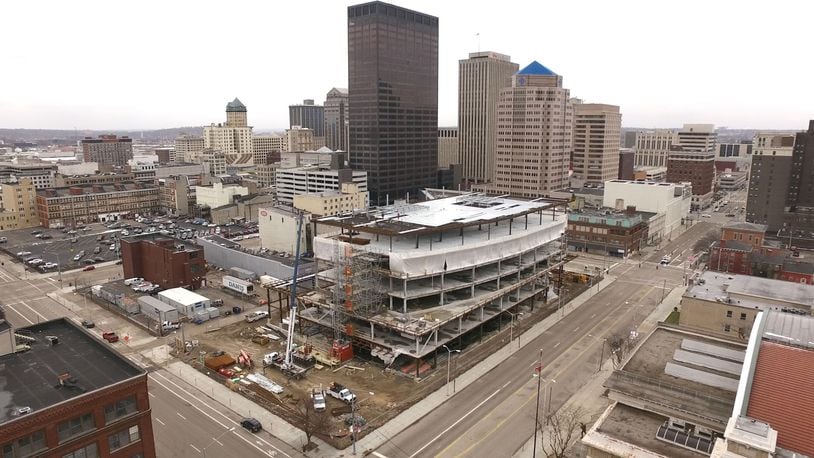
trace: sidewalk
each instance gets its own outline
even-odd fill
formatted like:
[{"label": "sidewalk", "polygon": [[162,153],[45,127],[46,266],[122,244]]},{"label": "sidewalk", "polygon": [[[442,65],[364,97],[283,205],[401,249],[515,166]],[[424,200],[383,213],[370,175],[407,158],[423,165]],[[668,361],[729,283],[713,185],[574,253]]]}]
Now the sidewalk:
[{"label": "sidewalk", "polygon": [[[587,418],[583,421],[590,428],[592,423],[598,419],[606,409],[610,403],[609,399],[604,395],[605,389],[603,385],[607,379],[613,372],[613,364],[610,358],[603,362],[602,370],[594,374],[583,387],[570,397],[560,410],[574,406],[580,407],[585,413]],[[674,307],[678,306],[687,287],[677,287],[672,290],[648,317],[646,317],[637,329],[640,339],[643,339],[656,328],[658,322],[665,320]],[[534,438],[532,436],[513,456],[513,458],[525,458],[533,456],[532,450]],[[575,443],[570,447],[575,456],[585,456],[582,446],[578,440],[579,430],[574,435]],[[542,447],[540,442],[549,440],[548,435],[544,434],[538,437],[538,447]],[[540,456],[545,456],[541,452]]]}]

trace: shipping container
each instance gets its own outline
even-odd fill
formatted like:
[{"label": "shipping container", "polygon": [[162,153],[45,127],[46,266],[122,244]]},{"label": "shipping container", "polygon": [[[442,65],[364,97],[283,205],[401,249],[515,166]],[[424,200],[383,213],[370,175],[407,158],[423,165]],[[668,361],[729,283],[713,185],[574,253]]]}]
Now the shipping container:
[{"label": "shipping container", "polygon": [[202,322],[208,321],[209,319],[209,313],[208,311],[204,309],[205,310],[199,310],[195,312],[192,316],[193,321]]},{"label": "shipping container", "polygon": [[246,295],[254,295],[254,286],[251,282],[227,275],[223,277],[222,282],[223,287],[236,292]]},{"label": "shipping container", "polygon": [[145,315],[156,321],[166,321],[175,322],[179,320],[179,314],[177,309],[171,305],[163,302],[151,296],[140,296],[137,301],[139,305],[140,312]]},{"label": "shipping container", "polygon": [[193,317],[195,313],[204,309],[210,307],[211,303],[210,299],[183,288],[173,288],[160,292],[157,296],[159,300],[173,306],[181,314],[188,316]]},{"label": "shipping container", "polygon": [[244,269],[236,267],[231,267],[229,270],[231,276],[236,277],[243,280],[253,281],[257,278],[257,274],[249,270]]},{"label": "shipping container", "polygon": [[219,315],[219,309],[214,307],[211,307],[207,309],[208,315],[210,319],[217,318]]}]

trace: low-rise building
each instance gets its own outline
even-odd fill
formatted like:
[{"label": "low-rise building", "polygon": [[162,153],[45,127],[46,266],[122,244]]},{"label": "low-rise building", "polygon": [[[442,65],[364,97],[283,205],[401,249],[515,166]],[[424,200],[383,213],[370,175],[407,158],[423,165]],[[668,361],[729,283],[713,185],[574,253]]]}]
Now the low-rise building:
[{"label": "low-rise building", "polygon": [[735,172],[729,171],[718,175],[718,190],[730,192],[745,188],[747,181],[747,176],[746,172]]},{"label": "low-rise building", "polygon": [[325,145],[316,146],[314,132],[312,129],[297,125],[293,125],[290,129],[286,129],[287,151],[292,152],[312,151]]},{"label": "low-rise building", "polygon": [[66,318],[48,321],[17,329],[12,328],[0,308],[0,334],[10,336],[13,345],[0,345],[0,365],[4,379],[0,391],[6,407],[0,410],[0,451],[4,457],[41,456],[54,457],[135,457],[154,458],[156,454],[154,442],[146,371],[128,360],[107,344]]},{"label": "low-rise building", "polygon": [[245,196],[249,194],[249,190],[247,187],[234,184],[224,184],[220,182],[216,182],[209,186],[194,186],[197,204],[201,206],[207,206],[211,208],[215,208],[230,204],[234,202],[236,196]]},{"label": "low-rise building", "polygon": [[687,222],[692,200],[692,192],[690,184],[661,183],[642,181],[610,180],[605,183],[603,199],[603,206],[621,211],[631,206],[635,207],[637,211],[656,214],[649,219],[649,227],[648,232],[650,243],[657,243],[663,240],[671,240],[674,232]]},{"label": "low-rise building", "polygon": [[567,237],[568,249],[574,251],[597,253],[604,256],[625,257],[637,252],[648,242],[648,221],[632,207],[623,212],[617,212],[609,209],[601,210],[585,210],[568,213]]},{"label": "low-rise building", "polygon": [[226,155],[224,152],[210,148],[205,148],[200,155],[200,162],[203,166],[204,174],[211,176],[217,176],[226,174]]},{"label": "low-rise building", "polygon": [[275,179],[276,171],[279,166],[279,162],[277,163],[265,164],[257,165],[254,170],[254,175],[258,183],[258,187],[266,188],[271,187],[275,185]]},{"label": "low-rise building", "polygon": [[293,203],[295,208],[299,209],[319,217],[335,215],[352,212],[356,210],[365,210],[368,206],[368,192],[359,190],[359,185],[353,183],[342,183],[339,191],[326,191],[319,193],[310,193],[295,195]]},{"label": "low-rise building", "polygon": [[757,313],[763,310],[785,311],[790,313],[811,314],[814,303],[814,286],[810,285],[737,274],[726,274],[707,270],[686,291],[681,302],[679,323],[683,326],[714,335],[735,339],[745,340],[750,334]]},{"label": "low-rise building", "polygon": [[118,137],[115,135],[101,135],[97,138],[85,137],[81,142],[85,162],[96,162],[102,165],[112,165],[123,166],[127,164],[129,160],[133,159],[133,150],[132,139],[126,136]]},{"label": "low-rise building", "polygon": [[0,163],[0,183],[15,183],[24,177],[29,178],[36,189],[43,189],[55,186],[54,177],[58,170],[58,165],[46,163],[28,164]]},{"label": "low-rise building", "polygon": [[174,162],[182,162],[199,163],[201,153],[204,148],[204,141],[203,137],[194,136],[183,134],[175,139],[174,156]]},{"label": "low-rise building", "polygon": [[30,178],[22,178],[17,183],[13,184],[8,183],[0,184],[0,231],[27,228],[39,226],[40,222],[37,211],[36,190]]},{"label": "low-rise building", "polygon": [[37,191],[37,210],[41,226],[47,227],[61,227],[74,226],[78,223],[104,222],[115,221],[125,216],[137,214],[152,214],[159,210],[159,194],[157,185],[144,182],[121,182],[109,185],[88,185],[46,189]]},{"label": "low-rise building", "polygon": [[348,169],[337,169],[320,166],[306,166],[291,168],[277,168],[276,173],[276,179],[277,197],[282,204],[293,205],[295,195],[310,193],[319,193],[327,191],[340,191],[342,183],[353,183],[357,185],[359,191],[368,193],[367,172]]},{"label": "low-rise building", "polygon": [[[672,183],[683,183],[688,182],[692,184],[693,204],[693,209],[701,209],[709,207],[712,203],[714,195],[715,175],[715,151],[672,151],[668,157],[667,172],[665,180]],[[707,138],[699,141],[708,141]]]},{"label": "low-rise building", "polygon": [[666,167],[653,167],[641,166],[643,167],[638,167],[633,170],[633,175],[632,180],[637,181],[664,182],[666,177],[667,169]]},{"label": "low-rise building", "polygon": [[134,173],[103,173],[87,174],[67,175],[59,173],[54,176],[54,185],[51,187],[66,187],[84,185],[107,185],[121,182],[134,181],[135,177]]},{"label": "low-rise building", "polygon": [[258,166],[280,162],[280,155],[283,151],[287,151],[287,138],[279,135],[254,135],[252,139],[254,159],[254,165]]},{"label": "low-rise building", "polygon": [[185,216],[195,214],[194,210],[197,202],[195,192],[195,187],[199,182],[198,178],[185,175],[181,175],[155,179],[159,190],[159,203],[160,211],[166,214],[177,216]]},{"label": "low-rise building", "polygon": [[[296,252],[298,225],[298,212],[290,207],[271,206],[259,209],[258,220],[258,231],[261,242],[261,246],[270,250],[287,253],[293,256]],[[304,253],[311,250],[310,223],[310,215],[304,214],[303,225],[300,235],[300,251]]]},{"label": "low-rise building", "polygon": [[211,208],[210,215],[210,220],[215,224],[226,224],[236,219],[240,219],[246,221],[258,221],[259,209],[271,206],[276,202],[276,198],[271,195],[266,195],[250,194],[245,196],[236,196],[234,202],[220,207]]},{"label": "low-rise building", "polygon": [[148,281],[160,285],[162,289],[181,287],[199,288],[206,271],[203,249],[195,245],[185,243],[176,239],[156,233],[150,233],[121,238],[121,245],[122,265],[125,278],[141,277]]}]

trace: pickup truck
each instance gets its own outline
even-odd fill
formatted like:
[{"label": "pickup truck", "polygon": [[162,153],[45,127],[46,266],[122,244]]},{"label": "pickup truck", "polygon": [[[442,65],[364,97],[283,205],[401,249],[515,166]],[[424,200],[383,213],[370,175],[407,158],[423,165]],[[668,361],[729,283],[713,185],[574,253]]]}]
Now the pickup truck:
[{"label": "pickup truck", "polygon": [[342,385],[337,383],[332,383],[328,388],[327,393],[332,396],[344,402],[349,404],[355,401],[356,395]]}]

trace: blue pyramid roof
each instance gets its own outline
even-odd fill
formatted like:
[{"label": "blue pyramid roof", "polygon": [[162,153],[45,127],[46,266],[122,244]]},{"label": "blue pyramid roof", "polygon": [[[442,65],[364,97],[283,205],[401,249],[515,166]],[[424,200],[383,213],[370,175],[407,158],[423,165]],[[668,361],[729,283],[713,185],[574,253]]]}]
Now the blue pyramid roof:
[{"label": "blue pyramid roof", "polygon": [[556,76],[556,74],[552,71],[538,62],[534,61],[528,65],[524,68],[517,72],[517,74],[522,75],[537,75]]}]

